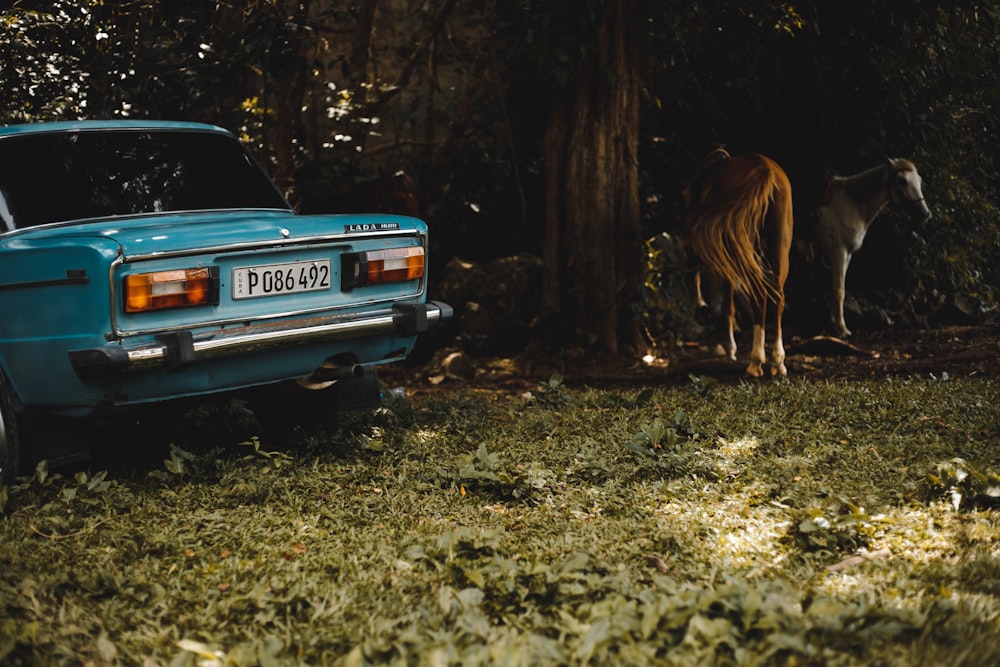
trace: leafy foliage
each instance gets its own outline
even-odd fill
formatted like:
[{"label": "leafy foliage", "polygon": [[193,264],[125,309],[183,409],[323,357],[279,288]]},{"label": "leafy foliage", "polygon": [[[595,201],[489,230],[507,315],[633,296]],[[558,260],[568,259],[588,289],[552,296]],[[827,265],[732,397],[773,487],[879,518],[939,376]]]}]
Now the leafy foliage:
[{"label": "leafy foliage", "polygon": [[[723,2],[662,5],[662,15],[651,26],[673,26],[673,31],[651,30],[652,53],[662,55],[651,72],[650,95],[661,110],[648,116],[647,128],[654,142],[644,145],[652,228],[679,231],[673,207],[666,205],[675,195],[662,184],[684,182],[711,143],[726,143],[731,151],[760,151],[772,155],[789,172],[795,194],[797,224],[805,234],[821,192],[824,171],[852,174],[873,166],[886,156],[913,158],[924,178],[924,192],[935,217],[918,226],[891,208],[874,225],[848,276],[848,292],[888,308],[899,322],[920,327],[953,317],[977,317],[995,310],[1000,229],[995,212],[995,151],[990,151],[988,136],[996,133],[997,89],[989,83],[992,60],[1000,47],[996,29],[1000,16],[996,5],[927,3],[844,8],[820,2],[743,4]],[[789,287],[798,306],[825,293],[825,274],[815,267],[792,277]],[[962,304],[960,316],[954,309],[956,296]]]},{"label": "leafy foliage", "polygon": [[[204,435],[201,417],[181,420],[164,461],[106,471],[53,471],[44,465],[9,488],[0,528],[0,662],[13,665],[45,663],[290,665],[305,664],[681,664],[990,664],[998,660],[995,619],[1000,610],[996,557],[1000,522],[995,505],[971,500],[990,497],[990,471],[998,467],[995,381],[952,378],[947,382],[911,379],[841,384],[781,383],[647,389],[628,393],[560,388],[561,400],[548,403],[524,396],[453,392],[390,401],[373,415],[354,415],[300,432],[300,446],[275,452],[260,437],[229,445]],[[952,485],[971,502],[953,503]]]},{"label": "leafy foliage", "polygon": [[996,507],[1000,500],[1000,475],[996,472],[982,472],[961,458],[955,458],[937,464],[934,472],[927,475],[931,493],[945,497],[953,506],[955,510],[970,506]]},{"label": "leafy foliage", "polygon": [[[423,3],[311,2],[182,3],[147,0],[125,3],[55,0],[41,7],[21,1],[1,10],[0,122],[112,117],[155,117],[213,122],[240,133],[295,200],[309,207],[306,189],[331,196],[320,205],[336,210],[379,175],[404,171],[416,177],[421,212],[434,228],[432,258],[438,268],[454,255],[476,260],[543,250],[546,205],[544,166],[539,145],[554,101],[573,84],[578,64],[595,53],[594,29],[603,1],[463,4],[450,0]],[[934,218],[918,226],[891,209],[874,226],[849,275],[848,292],[889,311],[895,320],[916,326],[995,313],[1000,282],[997,158],[990,141],[997,133],[999,93],[992,76],[1000,45],[1000,11],[993,3],[878,3],[848,11],[826,2],[691,2],[637,3],[643,82],[642,130],[638,156],[647,228],[647,281],[625,312],[641,312],[654,340],[690,339],[698,331],[690,311],[676,194],[710,143],[726,143],[732,151],[758,150],[773,155],[793,177],[798,220],[807,227],[823,170],[854,173],[889,155],[915,159]],[[790,280],[791,312],[826,293],[825,273],[816,265]],[[633,263],[643,248],[606,248]]]},{"label": "leafy foliage", "polygon": [[878,524],[886,519],[882,516],[872,517],[862,509],[848,502],[846,512],[829,516],[827,512],[819,508],[808,508],[798,513],[796,530],[793,536],[802,541],[806,549],[828,549],[840,552],[858,551],[869,547],[873,538],[879,535]]}]

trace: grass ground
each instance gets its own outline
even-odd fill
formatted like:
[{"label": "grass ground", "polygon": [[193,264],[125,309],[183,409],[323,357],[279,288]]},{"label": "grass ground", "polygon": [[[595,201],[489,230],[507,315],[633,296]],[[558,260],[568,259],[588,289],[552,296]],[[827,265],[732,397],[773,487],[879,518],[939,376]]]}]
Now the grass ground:
[{"label": "grass ground", "polygon": [[597,665],[983,665],[1000,663],[1000,384],[994,379],[892,379],[851,382],[714,383],[698,376],[687,386],[626,390],[569,389],[555,378],[524,394],[455,390],[390,401],[374,414],[355,414],[324,426],[296,431],[300,445],[280,452],[254,437],[237,446],[217,436],[219,415],[193,416],[158,462],[55,475],[45,469],[0,493],[0,663],[12,665]]}]

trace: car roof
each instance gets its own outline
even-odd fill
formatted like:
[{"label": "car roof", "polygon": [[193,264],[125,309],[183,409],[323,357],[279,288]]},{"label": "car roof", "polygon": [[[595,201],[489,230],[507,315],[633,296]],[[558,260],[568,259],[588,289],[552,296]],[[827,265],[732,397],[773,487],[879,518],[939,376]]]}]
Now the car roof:
[{"label": "car roof", "polygon": [[83,131],[100,130],[179,130],[202,131],[231,134],[228,130],[214,125],[199,123],[176,121],[148,120],[78,120],[76,121],[61,121],[6,125],[0,125],[0,137],[12,135],[51,132]]}]

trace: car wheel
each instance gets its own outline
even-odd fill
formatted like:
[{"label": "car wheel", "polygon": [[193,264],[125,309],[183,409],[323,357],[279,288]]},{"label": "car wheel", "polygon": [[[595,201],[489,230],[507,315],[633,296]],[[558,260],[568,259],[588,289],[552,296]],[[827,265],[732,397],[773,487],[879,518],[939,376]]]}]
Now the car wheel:
[{"label": "car wheel", "polygon": [[20,448],[18,426],[10,392],[4,375],[0,371],[0,483],[10,483],[19,472]]}]

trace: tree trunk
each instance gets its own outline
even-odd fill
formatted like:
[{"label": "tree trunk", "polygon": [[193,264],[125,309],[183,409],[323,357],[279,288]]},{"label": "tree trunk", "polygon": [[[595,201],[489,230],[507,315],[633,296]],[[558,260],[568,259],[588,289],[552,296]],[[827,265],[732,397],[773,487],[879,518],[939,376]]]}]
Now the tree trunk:
[{"label": "tree trunk", "polygon": [[636,152],[639,126],[638,52],[633,0],[606,0],[596,30],[593,52],[581,64],[576,80],[551,108],[543,145],[546,186],[546,225],[544,243],[545,268],[542,309],[547,334],[616,354],[639,346],[637,301],[642,267]]},{"label": "tree trunk", "polygon": [[[365,91],[362,99],[365,104],[372,102],[376,89],[375,85],[377,78],[375,69],[376,63],[374,51],[375,19],[377,0],[364,0],[357,5],[357,25],[355,43],[348,62],[350,69],[350,74],[347,85],[348,89],[353,91],[358,90]],[[361,84],[372,84],[365,87]]]},{"label": "tree trunk", "polygon": [[309,14],[309,2],[301,0],[285,0],[284,11],[281,15],[285,22],[283,33],[275,54],[270,57],[272,72],[277,81],[277,91],[274,103],[274,140],[275,154],[274,179],[283,192],[288,192],[295,184],[296,157],[295,152],[296,141],[299,137],[306,89],[306,61],[304,55],[306,48],[300,34]]}]

